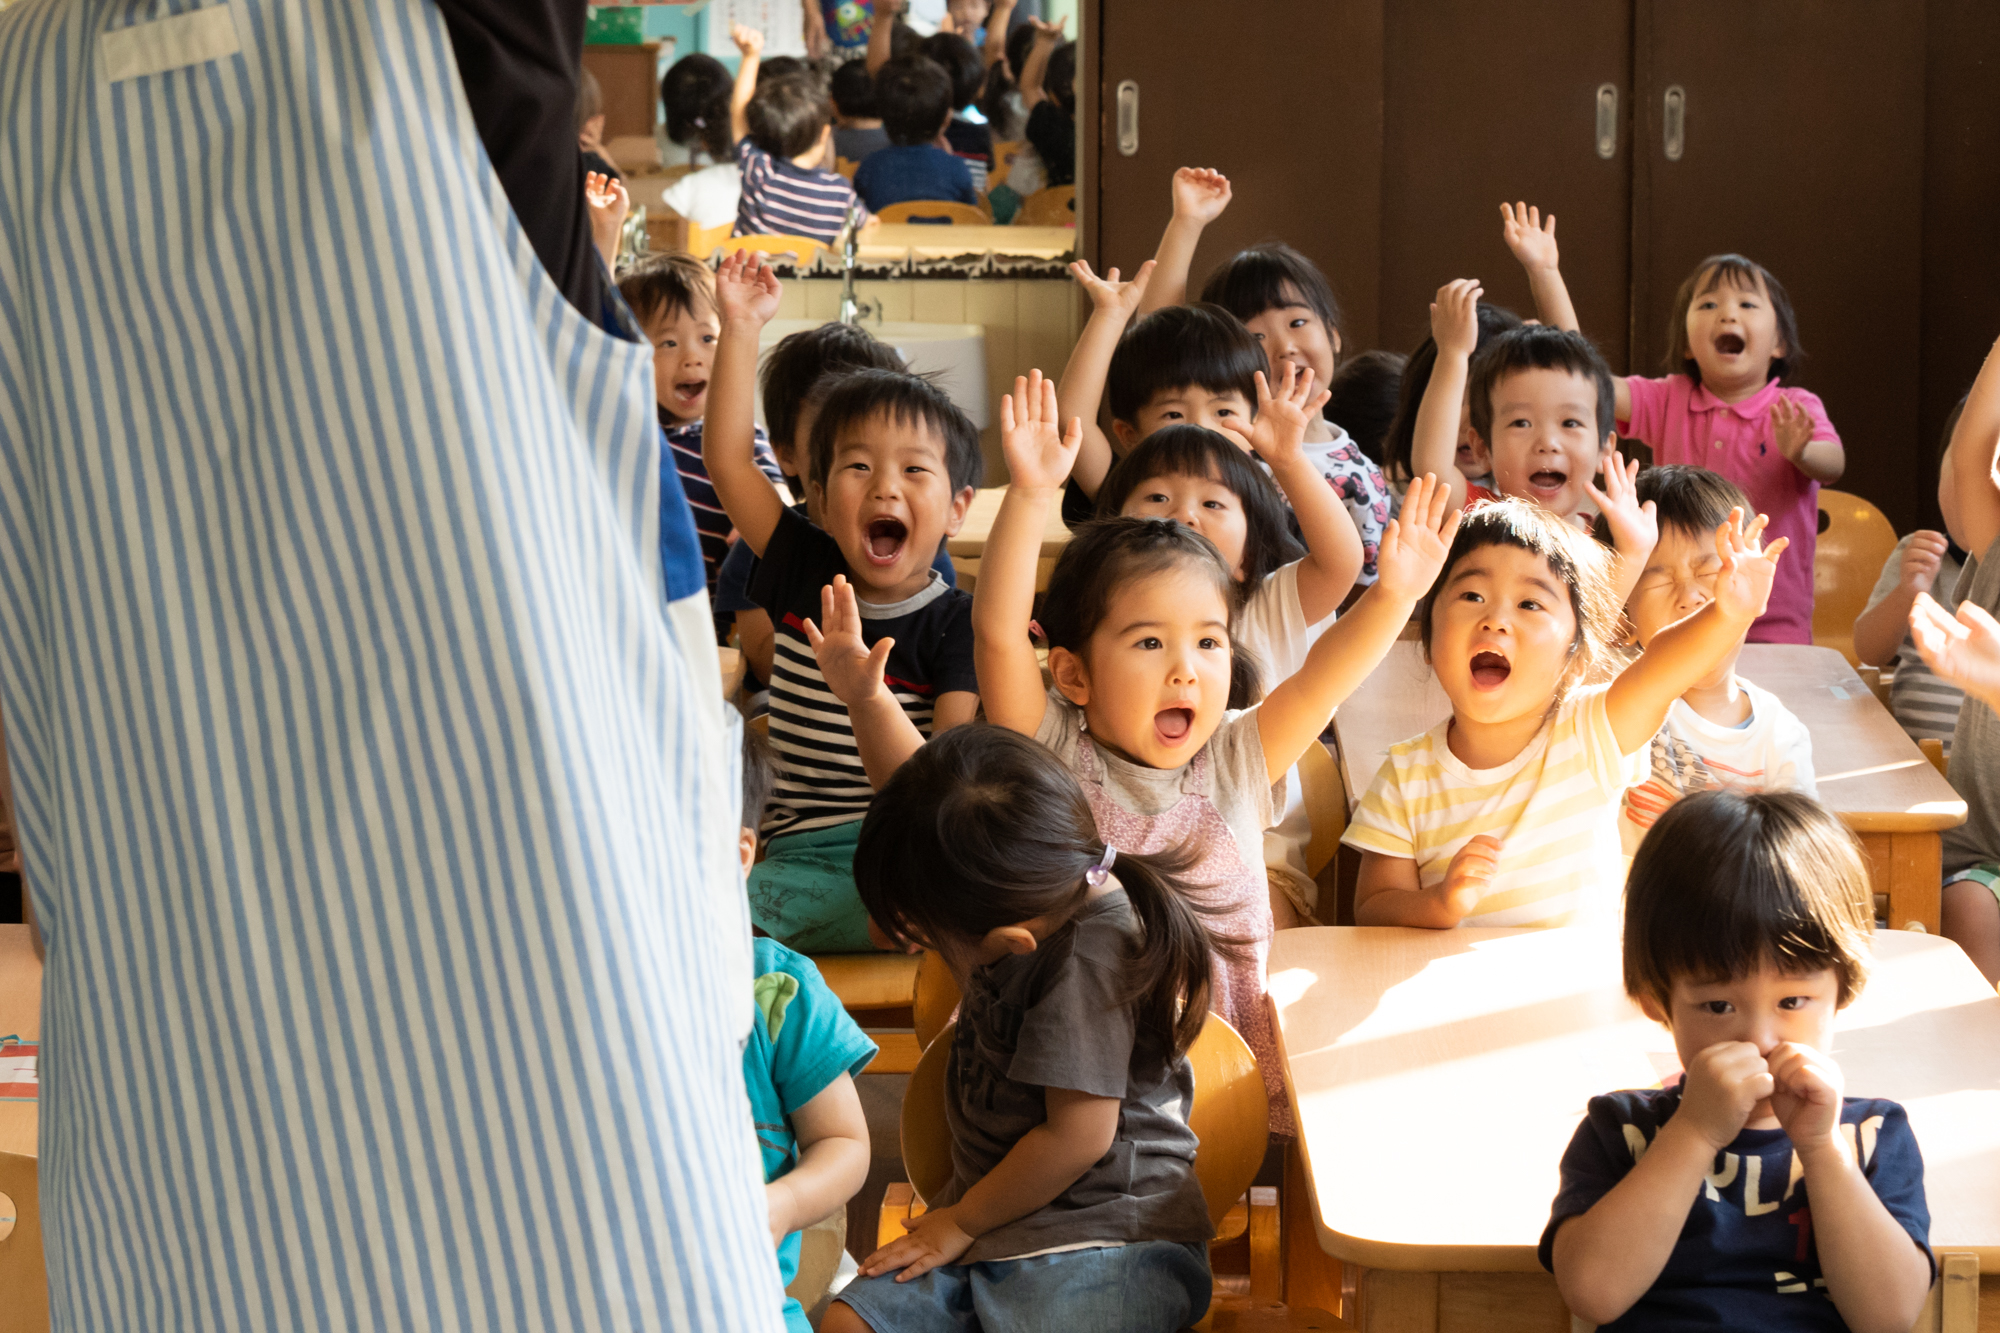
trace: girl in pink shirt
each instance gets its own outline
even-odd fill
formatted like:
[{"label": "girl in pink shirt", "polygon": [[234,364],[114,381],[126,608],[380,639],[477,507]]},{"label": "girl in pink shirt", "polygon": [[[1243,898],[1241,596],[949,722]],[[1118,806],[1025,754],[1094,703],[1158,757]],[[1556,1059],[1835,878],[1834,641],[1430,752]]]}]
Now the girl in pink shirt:
[{"label": "girl in pink shirt", "polygon": [[[1780,568],[1765,613],[1749,632],[1750,642],[1812,642],[1813,576],[1820,485],[1838,481],[1846,463],[1840,439],[1815,393],[1782,385],[1782,376],[1802,354],[1793,309],[1783,285],[1761,265],[1737,254],[1711,256],[1697,265],[1677,294],[1670,330],[1667,376],[1613,378],[1620,433],[1651,445],[1656,464],[1695,464],[1722,474],[1744,490],[1756,511],[1769,515],[1767,538],[1788,537],[1795,557]],[[1553,214],[1546,219],[1525,205],[1502,205],[1503,229],[1509,247],[1526,270],[1543,320],[1575,330],[1577,319],[1559,272]]]}]

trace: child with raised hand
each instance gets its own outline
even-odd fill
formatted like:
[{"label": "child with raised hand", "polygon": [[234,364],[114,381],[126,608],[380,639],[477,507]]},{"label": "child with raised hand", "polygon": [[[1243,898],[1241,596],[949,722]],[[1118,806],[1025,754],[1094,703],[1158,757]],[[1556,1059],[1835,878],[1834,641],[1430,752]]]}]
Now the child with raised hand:
[{"label": "child with raised hand", "polygon": [[[1695,791],[1717,787],[1743,791],[1797,790],[1816,797],[1810,734],[1776,696],[1735,673],[1741,640],[1702,678],[1672,705],[1650,748],[1650,776],[1625,792],[1620,815],[1621,840],[1628,853],[1636,850],[1645,832],[1670,805]],[[1636,480],[1636,497],[1655,511],[1659,537],[1624,606],[1641,651],[1665,628],[1696,612],[1711,599],[1720,565],[1714,536],[1732,512],[1747,510],[1748,502],[1739,489],[1717,473],[1681,464],[1646,469]],[[1610,543],[1608,525],[1600,518],[1596,533],[1600,542]]]},{"label": "child with raised hand", "polygon": [[830,393],[813,426],[807,488],[818,495],[819,527],[790,508],[774,483],[754,466],[749,448],[758,335],[777,307],[782,287],[760,256],[740,251],[725,260],[715,279],[723,323],[715,363],[715,400],[703,454],[726,512],[759,562],[749,593],[771,616],[776,631],[769,730],[779,767],[777,792],[763,830],[769,841],[748,885],[753,919],[765,932],[806,953],[869,950],[868,920],[852,885],[852,849],[873,791],[869,761],[845,709],[829,706],[829,691],[804,628],[806,619],[824,614],[823,589],[842,574],[855,590],[864,643],[892,639],[887,671],[895,678],[895,702],[917,734],[928,737],[973,719],[979,703],[973,662],[969,596],[947,586],[932,567],[939,544],[963,522],[982,465],[977,430],[940,389],[915,376],[871,369],[845,376]]},{"label": "child with raised hand", "polygon": [[1965,691],[1953,738],[1949,780],[1967,805],[1967,822],[1943,833],[1944,883],[1941,900],[1943,934],[1957,942],[1991,981],[2000,982],[2000,627],[1993,618],[2000,610],[2000,518],[2000,342],[1989,353],[1962,410],[1943,464],[1955,495],[1947,517],[1969,553],[1956,589],[1959,599],[1955,619],[1927,593],[1917,594],[1909,618],[1910,632],[1923,659],[1939,677]]},{"label": "child with raised hand", "polygon": [[953,1177],[904,1236],[871,1255],[825,1315],[821,1333],[970,1327],[1030,1330],[1060,1321],[1101,1333],[1170,1333],[1200,1319],[1209,1302],[1209,1214],[1192,1164],[1198,1145],[1186,1119],[1196,1091],[1186,1053],[1210,1010],[1211,944],[1184,852],[1158,854],[1104,839],[1078,780],[1041,746],[999,727],[963,728],[925,747],[886,784],[866,819],[856,858],[857,881],[868,908],[895,939],[937,950],[964,994],[944,1080]]},{"label": "child with raised hand", "polygon": [[[1413,454],[1417,424],[1436,366],[1438,351],[1435,339],[1428,334],[1406,360],[1398,387],[1398,404],[1381,446],[1381,464],[1394,494],[1399,495],[1414,474]],[[1482,488],[1486,494],[1497,494],[1487,450],[1472,429],[1469,397],[1461,395],[1453,460],[1455,468],[1470,487]],[[1473,357],[1498,335],[1522,326],[1522,319],[1510,310],[1481,301],[1475,304],[1476,332]]]},{"label": "child with raised hand", "polygon": [[1271,786],[1295,764],[1338,705],[1380,660],[1435,576],[1458,518],[1429,479],[1415,487],[1402,519],[1385,531],[1380,579],[1312,646],[1301,668],[1246,711],[1228,709],[1235,605],[1230,571],[1207,538],[1179,523],[1133,518],[1104,519],[1077,530],[1051,575],[1042,617],[1054,687],[1046,688],[1029,636],[1041,530],[1082,444],[1079,420],[1061,431],[1054,389],[1037,375],[1021,379],[1002,406],[1003,440],[1012,480],[989,537],[973,610],[979,682],[988,720],[1043,742],[1084,781],[1102,836],[1121,847],[1154,851],[1197,838],[1203,855],[1189,870],[1221,933],[1249,943],[1243,958],[1218,960],[1215,1008],[1244,1033],[1263,1066],[1277,1128],[1288,1133],[1290,1125],[1265,998],[1263,962],[1274,927],[1268,880],[1260,856],[1264,831],[1276,821]]},{"label": "child with raised hand", "polygon": [[1622,792],[1645,778],[1645,756],[1671,705],[1731,654],[1764,605],[1784,539],[1760,549],[1761,516],[1745,527],[1739,510],[1713,536],[1719,564],[1711,600],[1691,615],[1653,635],[1645,650],[1606,684],[1590,683],[1606,666],[1619,608],[1601,546],[1535,503],[1505,499],[1473,508],[1459,527],[1444,570],[1419,614],[1424,654],[1452,705],[1451,715],[1423,735],[1395,744],[1361,800],[1343,840],[1362,853],[1355,903],[1357,924],[1429,927],[1550,926],[1609,919],[1625,872],[1616,819]]},{"label": "child with raised hand", "polygon": [[1687,799],[1662,816],[1635,857],[1626,893],[1623,944],[1625,989],[1649,1017],[1668,1026],[1685,1073],[1675,1086],[1594,1096],[1561,1163],[1561,1185],[1538,1252],[1576,1318],[1610,1330],[1821,1328],[1899,1333],[1912,1327],[1935,1275],[1921,1153],[1900,1104],[1845,1095],[1841,1070],[1830,1055],[1834,1019],[1865,985],[1872,917],[1870,877],[1852,837],[1826,809],[1798,793],[1708,792]]},{"label": "child with raised hand", "polygon": [[[1773,593],[1769,611],[1749,635],[1752,642],[1810,643],[1819,486],[1837,481],[1845,470],[1844,448],[1817,395],[1782,384],[1782,378],[1803,354],[1793,309],[1784,286],[1762,265],[1734,253],[1704,258],[1677,291],[1663,378],[1613,378],[1620,431],[1651,446],[1656,464],[1684,463],[1710,468],[1735,482],[1771,521],[1771,536],[1787,538],[1796,549]],[[1527,205],[1501,206],[1507,244],[1527,269],[1543,320],[1573,331],[1578,325],[1560,274],[1552,213],[1545,221]]]},{"label": "child with raised hand", "polygon": [[846,224],[855,196],[854,186],[832,169],[833,105],[820,81],[807,74],[781,75],[758,81],[764,34],[736,23],[730,32],[742,58],[729,105],[735,156],[741,170],[741,191],[734,235],[774,234],[803,236],[831,243]]}]

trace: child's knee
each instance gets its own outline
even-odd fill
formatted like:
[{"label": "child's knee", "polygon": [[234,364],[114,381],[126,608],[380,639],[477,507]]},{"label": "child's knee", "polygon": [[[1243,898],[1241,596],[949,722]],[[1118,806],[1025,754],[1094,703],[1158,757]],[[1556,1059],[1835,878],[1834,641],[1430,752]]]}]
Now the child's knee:
[{"label": "child's knee", "polygon": [[1995,891],[1979,880],[1967,879],[1946,884],[1941,891],[1941,922],[1943,934],[1964,946],[1979,944],[1991,948],[2000,947],[2000,897],[1996,897]]},{"label": "child's knee", "polygon": [[873,1333],[871,1326],[847,1304],[836,1300],[827,1307],[820,1324],[820,1333]]}]

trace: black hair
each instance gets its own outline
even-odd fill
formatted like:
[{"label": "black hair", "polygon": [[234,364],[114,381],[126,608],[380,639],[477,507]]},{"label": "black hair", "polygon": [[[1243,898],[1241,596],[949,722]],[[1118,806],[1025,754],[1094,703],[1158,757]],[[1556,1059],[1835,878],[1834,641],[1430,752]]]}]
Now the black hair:
[{"label": "black hair", "polygon": [[791,452],[800,412],[813,388],[827,376],[864,369],[902,371],[906,367],[900,354],[859,327],[834,322],[786,335],[766,354],[759,378],[766,428],[774,449],[784,456]]},{"label": "black hair", "polygon": [[1659,817],[1635,853],[1626,884],[1623,941],[1624,984],[1629,996],[1651,999],[1669,1013],[1674,980],[1709,983],[1742,978],[1768,963],[1794,974],[1831,967],[1839,977],[1839,1007],[1853,1000],[1865,986],[1874,914],[1870,875],[1853,835],[1825,806],[1801,793],[1712,789],[1684,797]]},{"label": "black hair", "polygon": [[792,56],[777,56],[760,62],[755,84],[760,89],[770,80],[803,76],[813,77],[812,67],[805,59]]},{"label": "black hair", "polygon": [[1330,396],[1323,415],[1346,430],[1364,456],[1382,467],[1386,440],[1395,423],[1407,358],[1400,354],[1381,350],[1370,350],[1347,359],[1338,368],[1329,387]]},{"label": "black hair", "polygon": [[1609,668],[1621,610],[1618,604],[1607,551],[1572,524],[1531,501],[1512,498],[1478,503],[1465,513],[1436,582],[1419,606],[1419,635],[1426,661],[1430,660],[1435,612],[1461,561],[1482,548],[1509,547],[1526,551],[1544,560],[1568,591],[1575,629],[1569,650],[1570,664],[1560,679],[1549,708],[1552,713],[1573,686],[1588,682]]},{"label": "black hair", "polygon": [[1175,568],[1191,567],[1211,576],[1228,612],[1231,634],[1231,676],[1228,708],[1247,708],[1262,698],[1259,667],[1232,633],[1242,595],[1218,551],[1204,535],[1171,520],[1133,517],[1100,517],[1077,527],[1058,557],[1042,602],[1040,623],[1049,646],[1083,658],[1090,639],[1106,615],[1117,592],[1137,580]]},{"label": "black hair", "polygon": [[1216,268],[1203,285],[1201,300],[1221,306],[1246,323],[1266,311],[1297,301],[1309,308],[1334,335],[1340,333],[1341,313],[1327,278],[1309,258],[1289,245],[1273,242],[1244,249]]},{"label": "black hair", "polygon": [[900,371],[869,369],[842,376],[828,395],[815,422],[810,441],[809,480],[824,488],[828,479],[833,452],[841,432],[873,416],[887,416],[899,422],[921,425],[937,433],[944,442],[947,475],[954,492],[978,485],[984,469],[978,429],[944,391],[925,378]]},{"label": "black hair", "polygon": [[1761,281],[1772,303],[1777,333],[1786,350],[1784,355],[1771,358],[1766,381],[1784,377],[1806,354],[1800,343],[1796,317],[1789,295],[1781,282],[1766,267],[1738,254],[1711,255],[1699,263],[1677,291],[1672,310],[1665,363],[1667,373],[1683,373],[1696,384],[1701,383],[1699,366],[1691,354],[1686,327],[1686,316],[1695,299],[1722,286],[1734,286],[1754,291]]},{"label": "black hair", "polygon": [[[1397,415],[1384,441],[1382,467],[1393,477],[1411,480],[1413,441],[1417,417],[1434,371],[1437,352],[1434,339],[1427,336],[1409,356],[1404,366]],[[1522,318],[1506,308],[1481,302],[1476,306],[1477,338],[1475,354],[1501,333],[1522,326]]]},{"label": "black hair", "polygon": [[842,64],[834,71],[829,84],[830,95],[840,115],[852,118],[871,118],[877,115],[874,80],[868,71],[865,60],[856,59]]},{"label": "black hair", "polygon": [[953,108],[951,78],[943,68],[920,54],[893,58],[879,68],[875,82],[878,111],[891,144],[904,146],[928,143],[935,139]]},{"label": "black hair", "polygon": [[1472,425],[1479,437],[1491,447],[1493,419],[1492,393],[1501,379],[1529,369],[1549,369],[1570,373],[1592,382],[1596,396],[1595,441],[1600,447],[1616,432],[1615,395],[1609,368],[1592,343],[1580,333],[1540,324],[1520,326],[1506,331],[1481,347],[1472,360],[1468,390]]},{"label": "black hair", "polygon": [[668,138],[677,145],[691,146],[700,138],[706,147],[713,139],[706,134],[712,114],[719,101],[724,114],[722,132],[725,141],[728,133],[727,106],[733,81],[726,67],[718,60],[704,53],[693,53],[675,61],[661,80],[660,93],[666,112]]},{"label": "black hair", "polygon": [[716,311],[713,273],[708,267],[685,252],[670,252],[648,257],[633,266],[617,284],[621,295],[642,324],[662,313],[672,315],[684,311],[698,316]]},{"label": "black hair", "polygon": [[765,809],[774,793],[776,781],[776,763],[774,750],[766,734],[761,729],[745,724],[741,749],[742,785],[741,827],[754,831],[761,829]]},{"label": "black hair", "polygon": [[1074,116],[1076,108],[1075,82],[1077,69],[1076,43],[1072,40],[1063,42],[1051,53],[1045,69],[1043,86],[1045,94],[1054,100],[1065,113]]},{"label": "black hair", "polygon": [[[919,748],[876,794],[863,821],[853,863],[856,888],[872,919],[893,938],[938,949],[963,977],[966,950],[995,929],[1047,917],[1054,925],[1035,950],[1034,965],[1050,977],[1070,963],[1074,934],[1066,928],[1087,901],[1089,873],[1106,855],[1093,812],[1076,778],[1043,745],[996,725],[974,724],[953,728]],[[1191,846],[1163,853],[1118,852],[1111,871],[1127,895],[1141,930],[1125,963],[1121,1003],[1134,1006],[1137,1043],[1151,1056],[1179,1058],[1199,1035],[1207,1016],[1215,941],[1203,922],[1196,885],[1184,878],[1200,854]]]},{"label": "black hair", "polygon": [[1106,378],[1106,398],[1112,418],[1130,423],[1160,393],[1193,385],[1213,393],[1237,392],[1253,410],[1257,400],[1255,375],[1268,367],[1262,348],[1239,320],[1220,307],[1206,303],[1164,307],[1135,321],[1120,340],[1112,356]]},{"label": "black hair", "polygon": [[1290,511],[1273,481],[1233,439],[1198,425],[1176,423],[1154,432],[1116,463],[1101,484],[1096,500],[1098,517],[1117,517],[1133,490],[1151,478],[1166,476],[1215,477],[1242,501],[1247,528],[1240,586],[1243,596],[1262,586],[1265,577],[1306,554],[1289,529]]},{"label": "black hair", "polygon": [[792,159],[813,150],[832,117],[832,105],[819,81],[808,75],[779,76],[759,83],[744,112],[749,138],[760,150],[775,158]]},{"label": "black hair", "polygon": [[[1705,542],[1712,541],[1715,532],[1727,519],[1732,508],[1740,508],[1748,521],[1756,512],[1746,495],[1736,484],[1720,474],[1696,465],[1658,465],[1641,471],[1636,484],[1636,498],[1640,503],[1653,502],[1659,527],[1663,530],[1670,528]],[[1593,537],[1607,545],[1614,544],[1607,519],[1601,514],[1593,521]]]},{"label": "black hair", "polygon": [[959,109],[971,104],[978,96],[985,79],[985,69],[978,52],[966,37],[955,33],[939,32],[923,39],[918,48],[920,53],[943,68],[951,80],[953,109]]},{"label": "black hair", "polygon": [[[1033,24],[1021,23],[1005,35],[1003,58],[987,65],[985,84],[976,105],[992,126],[996,139],[1011,139],[1020,137],[1021,128],[1015,105],[1010,96],[1018,90],[1018,81],[1036,30]],[[988,42],[995,39],[989,29]]]}]

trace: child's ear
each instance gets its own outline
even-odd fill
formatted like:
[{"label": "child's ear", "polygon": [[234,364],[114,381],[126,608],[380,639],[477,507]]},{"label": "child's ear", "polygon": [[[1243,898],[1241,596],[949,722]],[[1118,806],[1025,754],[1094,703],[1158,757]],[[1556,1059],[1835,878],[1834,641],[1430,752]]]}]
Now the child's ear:
[{"label": "child's ear", "polygon": [[746,877],[750,874],[755,864],[758,842],[757,832],[750,828],[744,828],[740,830],[739,845],[739,856]]},{"label": "child's ear", "polygon": [[1068,649],[1057,647],[1050,650],[1048,662],[1050,672],[1058,690],[1077,708],[1087,707],[1090,695],[1088,674],[1081,659]]},{"label": "child's ear", "polygon": [[994,928],[983,939],[987,950],[1017,955],[1024,955],[1034,952],[1038,945],[1033,931],[1024,925],[1011,925]]},{"label": "child's ear", "polygon": [[976,493],[973,487],[967,486],[961,488],[954,497],[946,518],[945,531],[947,537],[955,536],[961,529]]},{"label": "child's ear", "polygon": [[1118,451],[1121,455],[1131,451],[1141,440],[1137,427],[1131,423],[1114,418],[1112,423],[1113,431],[1119,445]]}]

